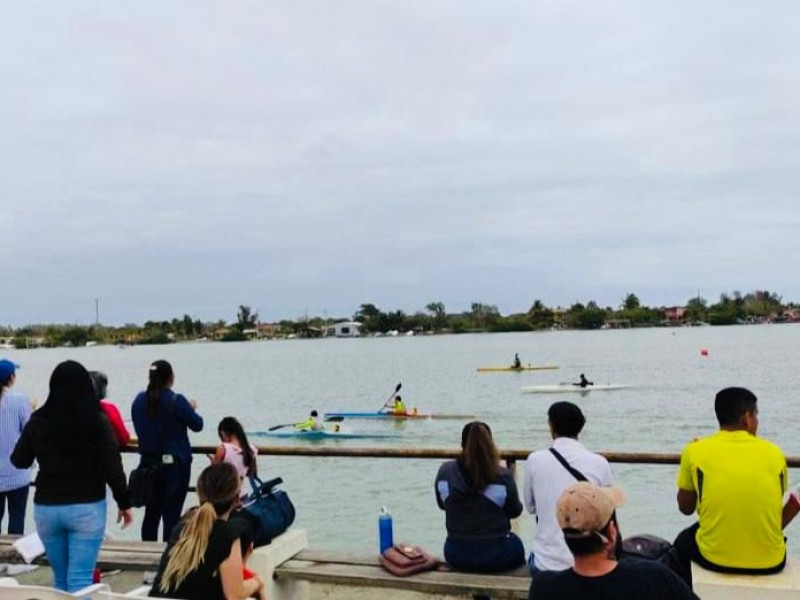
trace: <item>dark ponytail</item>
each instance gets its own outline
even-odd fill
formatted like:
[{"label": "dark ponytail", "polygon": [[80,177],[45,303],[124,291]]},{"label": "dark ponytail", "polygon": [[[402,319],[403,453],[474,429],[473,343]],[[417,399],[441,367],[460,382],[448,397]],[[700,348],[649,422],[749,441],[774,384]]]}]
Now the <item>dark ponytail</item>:
[{"label": "dark ponytail", "polygon": [[165,360],[156,360],[149,366],[149,380],[147,388],[148,401],[147,404],[147,413],[152,419],[158,415],[159,399],[162,391],[169,388],[174,379],[174,374],[170,363]]}]

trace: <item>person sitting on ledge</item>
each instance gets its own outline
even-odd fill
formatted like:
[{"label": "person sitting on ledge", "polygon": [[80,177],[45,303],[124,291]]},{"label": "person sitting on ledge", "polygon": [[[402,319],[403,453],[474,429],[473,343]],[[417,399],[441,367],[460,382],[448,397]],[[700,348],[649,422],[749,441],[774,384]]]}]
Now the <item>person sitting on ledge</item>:
[{"label": "person sitting on ledge", "polygon": [[778,446],[755,435],[759,424],[756,396],[749,390],[739,387],[729,387],[718,392],[715,398],[715,410],[720,430],[713,435],[689,443],[682,452],[677,482],[677,505],[682,514],[689,515],[697,511],[698,522],[678,534],[674,544],[682,569],[682,577],[691,586],[691,561],[707,569],[718,572],[762,575],[780,572],[786,564],[786,546],[783,530],[800,511],[800,503],[796,493],[790,494],[788,501],[783,503],[788,481],[786,458]]},{"label": "person sitting on ledge", "polygon": [[245,580],[242,544],[250,547],[250,539],[240,540],[244,532],[228,521],[231,513],[240,502],[240,479],[235,467],[228,463],[217,463],[205,468],[197,480],[197,494],[201,505],[188,511],[175,528],[163,553],[157,573],[149,596],[154,597],[183,598],[189,600],[217,600],[221,598],[241,600],[254,597],[265,600],[264,582],[257,573]]},{"label": "person sitting on ledge", "polygon": [[437,505],[446,513],[447,536],[444,548],[444,555],[447,562],[460,571],[490,573],[506,571],[522,566],[525,561],[524,547],[519,537],[511,531],[510,519],[518,517],[523,512],[514,478],[508,469],[500,465],[499,453],[493,441],[491,431],[487,424],[475,421],[467,424],[462,430],[461,455],[456,459],[443,463],[436,476],[435,489]]},{"label": "person sitting on ledge", "polygon": [[682,579],[658,561],[635,560],[617,561],[615,557],[619,533],[614,510],[624,503],[624,495],[618,488],[597,486],[588,482],[577,482],[568,487],[559,497],[556,507],[557,517],[567,545],[574,558],[574,567],[561,571],[543,571],[533,576],[529,593],[529,600],[599,600],[610,598],[617,600],[699,600]]}]

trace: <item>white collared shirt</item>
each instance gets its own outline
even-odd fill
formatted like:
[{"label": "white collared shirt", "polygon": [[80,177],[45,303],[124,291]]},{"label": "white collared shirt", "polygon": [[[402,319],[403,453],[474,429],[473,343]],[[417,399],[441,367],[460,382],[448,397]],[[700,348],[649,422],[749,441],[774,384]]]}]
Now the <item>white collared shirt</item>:
[{"label": "white collared shirt", "polygon": [[[562,531],[557,522],[555,509],[557,501],[564,489],[577,481],[547,448],[530,454],[526,460],[523,489],[523,501],[528,512],[537,516],[536,529],[532,549],[535,559],[535,566],[541,570],[558,571],[570,568],[574,563],[573,557],[565,543]],[[564,437],[555,438],[553,446],[573,468],[581,472],[590,482],[603,486],[614,485],[614,478],[608,461],[598,454],[590,452],[576,439]]]}]

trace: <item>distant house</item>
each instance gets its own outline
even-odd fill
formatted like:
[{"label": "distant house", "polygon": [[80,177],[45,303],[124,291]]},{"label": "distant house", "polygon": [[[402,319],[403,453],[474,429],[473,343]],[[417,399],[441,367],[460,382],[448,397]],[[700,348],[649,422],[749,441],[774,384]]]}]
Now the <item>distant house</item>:
[{"label": "distant house", "polygon": [[336,323],[329,327],[328,331],[329,335],[342,338],[359,337],[361,336],[361,331],[362,323],[355,321],[346,321],[342,322]]},{"label": "distant house", "polygon": [[664,308],[665,317],[668,323],[675,324],[683,322],[686,310],[685,307],[672,307]]}]

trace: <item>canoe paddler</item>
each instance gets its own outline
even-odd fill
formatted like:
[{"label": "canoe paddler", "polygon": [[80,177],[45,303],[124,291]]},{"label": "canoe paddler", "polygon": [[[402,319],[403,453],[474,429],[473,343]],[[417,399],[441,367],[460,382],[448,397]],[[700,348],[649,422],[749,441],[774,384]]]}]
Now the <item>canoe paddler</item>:
[{"label": "canoe paddler", "polygon": [[295,424],[294,428],[301,431],[320,431],[324,429],[324,425],[320,422],[317,410],[311,410],[309,417],[305,421]]},{"label": "canoe paddler", "polygon": [[515,353],[514,360],[511,368],[514,369],[520,369],[523,367],[522,366],[518,353]]},{"label": "canoe paddler", "polygon": [[396,395],[394,399],[394,403],[392,409],[392,413],[396,415],[406,415],[406,409],[405,405],[402,400],[401,396]]}]

